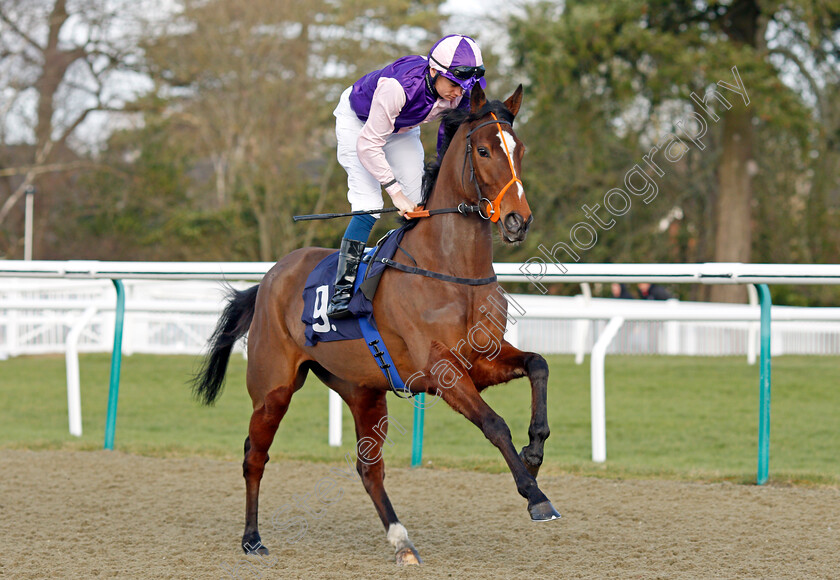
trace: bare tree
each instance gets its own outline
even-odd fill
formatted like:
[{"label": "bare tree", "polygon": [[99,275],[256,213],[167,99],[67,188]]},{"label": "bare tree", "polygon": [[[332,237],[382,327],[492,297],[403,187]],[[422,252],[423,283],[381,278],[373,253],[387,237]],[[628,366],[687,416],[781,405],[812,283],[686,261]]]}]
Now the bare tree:
[{"label": "bare tree", "polygon": [[136,25],[138,10],[149,3],[113,0],[0,0],[0,115],[0,143],[6,151],[13,145],[27,145],[25,155],[5,156],[3,173],[5,198],[0,206],[0,226],[39,174],[77,168],[82,164],[77,161],[56,162],[57,152],[72,144],[79,131],[99,111],[122,111],[125,99],[133,90],[132,79],[124,75],[138,69],[140,53],[133,38],[139,29]]},{"label": "bare tree", "polygon": [[[253,0],[247,3],[231,0],[184,0],[184,10],[168,24],[168,30],[152,38],[145,48],[150,74],[157,84],[157,94],[167,101],[164,114],[180,126],[179,142],[188,144],[193,160],[206,160],[212,167],[212,175],[195,185],[194,201],[206,211],[235,207],[237,214],[246,214],[256,222],[256,246],[251,259],[272,260],[312,239],[312,229],[293,225],[290,216],[297,208],[309,213],[323,204],[336,165],[330,143],[335,130],[331,114],[344,87],[371,68],[410,49],[393,28],[405,27],[405,7],[411,7],[416,21],[438,22],[436,4],[410,0],[393,7],[370,1],[361,3],[284,0]],[[389,41],[370,37],[376,33]],[[306,207],[304,199],[314,202]]]}]

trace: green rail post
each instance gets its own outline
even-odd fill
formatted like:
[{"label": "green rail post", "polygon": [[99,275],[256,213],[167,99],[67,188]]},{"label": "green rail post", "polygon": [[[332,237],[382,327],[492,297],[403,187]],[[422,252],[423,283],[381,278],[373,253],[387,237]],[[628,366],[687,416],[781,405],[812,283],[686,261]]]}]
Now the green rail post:
[{"label": "green rail post", "polygon": [[771,384],[771,310],[772,302],[768,286],[764,284],[755,284],[760,300],[761,317],[760,328],[760,389],[759,412],[758,460],[757,479],[757,485],[763,485],[768,481],[769,461],[770,416]]},{"label": "green rail post", "polygon": [[424,430],[425,399],[426,393],[418,393],[416,397],[414,408],[414,419],[412,445],[411,467],[416,467],[422,465],[423,430]]},{"label": "green rail post", "polygon": [[119,384],[121,365],[121,352],[125,304],[125,296],[124,287],[121,280],[112,280],[117,292],[117,301],[115,313],[115,320],[114,343],[112,354],[109,394],[105,430],[104,450],[113,450],[114,446],[116,420],[119,390]]}]

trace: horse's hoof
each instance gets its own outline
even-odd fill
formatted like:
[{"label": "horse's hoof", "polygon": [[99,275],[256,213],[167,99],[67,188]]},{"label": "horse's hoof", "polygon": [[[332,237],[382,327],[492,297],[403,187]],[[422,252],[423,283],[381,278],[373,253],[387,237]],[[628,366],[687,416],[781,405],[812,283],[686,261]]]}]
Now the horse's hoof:
[{"label": "horse's hoof", "polygon": [[562,517],[553,506],[550,501],[546,500],[528,508],[532,521],[548,521],[561,518]]},{"label": "horse's hoof", "polygon": [[264,556],[269,554],[269,550],[260,542],[262,541],[258,539],[250,542],[243,540],[242,547],[246,555],[257,555]]},{"label": "horse's hoof", "polygon": [[416,550],[412,548],[406,547],[396,552],[395,559],[396,557],[396,564],[400,566],[417,565],[423,564]]}]

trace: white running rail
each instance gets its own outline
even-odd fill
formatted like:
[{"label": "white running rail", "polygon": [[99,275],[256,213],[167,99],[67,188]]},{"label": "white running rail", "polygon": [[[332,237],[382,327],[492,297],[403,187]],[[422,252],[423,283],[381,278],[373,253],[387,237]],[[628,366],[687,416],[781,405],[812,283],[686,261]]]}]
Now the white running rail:
[{"label": "white running rail", "polygon": [[[110,350],[114,295],[108,284],[94,280],[124,279],[127,289],[126,339],[122,346],[124,352],[199,353],[221,312],[224,294],[218,282],[199,290],[193,281],[187,286],[167,286],[150,280],[260,280],[272,263],[157,263],[78,261],[0,261],[0,276],[29,280],[4,280],[0,288],[0,357],[64,351],[70,361],[76,347],[83,352]],[[669,304],[612,300],[607,305],[598,299],[578,301],[572,309],[555,297],[519,295],[513,297],[528,307],[520,326],[513,326],[506,338],[525,349],[551,353],[553,348],[531,348],[530,343],[536,334],[526,321],[557,325],[568,319],[577,325],[575,353],[587,346],[588,320],[597,325],[606,320],[609,331],[596,341],[598,360],[592,359],[593,370],[609,350],[614,333],[620,341],[623,324],[647,325],[649,336],[665,334],[662,342],[665,354],[703,354],[696,345],[711,342],[701,334],[710,328],[749,335],[759,317],[757,307],[690,303]],[[739,264],[735,263],[675,264],[558,264],[548,261],[535,257],[522,264],[493,264],[500,281],[530,282],[540,292],[546,283],[637,282],[716,284],[840,284],[840,265]],[[772,307],[773,321],[809,321],[808,329],[800,327],[794,332],[809,336],[798,343],[802,353],[816,343],[820,354],[836,354],[840,308],[804,309]],[[787,331],[774,325],[774,354],[781,354],[788,345],[775,334]],[[741,354],[738,345],[723,344],[719,354]],[[340,429],[331,431],[330,443],[340,442]],[[68,389],[68,403],[74,408],[79,397],[72,398]],[[71,431],[81,432],[75,426],[71,410]],[[331,416],[341,405],[330,404]],[[56,284],[46,278],[64,278]],[[68,364],[68,388],[72,380]]]}]

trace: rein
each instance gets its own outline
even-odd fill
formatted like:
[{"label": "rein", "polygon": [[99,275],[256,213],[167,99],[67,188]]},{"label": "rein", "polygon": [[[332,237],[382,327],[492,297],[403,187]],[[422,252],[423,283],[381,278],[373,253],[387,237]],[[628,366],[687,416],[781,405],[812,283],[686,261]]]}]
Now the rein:
[{"label": "rein", "polygon": [[462,202],[456,208],[443,208],[428,210],[409,211],[404,213],[403,215],[411,218],[429,217],[434,215],[450,213],[459,213],[462,215],[466,216],[470,213],[479,213],[481,216],[481,209],[480,205],[468,205]]},{"label": "rein", "polygon": [[[484,278],[468,278],[452,276],[417,267],[417,262],[411,254],[398,243],[396,248],[404,253],[416,266],[410,266],[399,263],[389,258],[383,258],[378,256],[379,250],[388,236],[398,230],[392,230],[377,243],[376,249],[369,259],[363,258],[363,261],[371,263],[381,263],[388,267],[407,273],[419,275],[439,280],[463,285],[476,286],[484,285],[495,282],[497,278],[495,274],[493,276]],[[406,224],[403,228],[409,227],[414,224]]]}]

